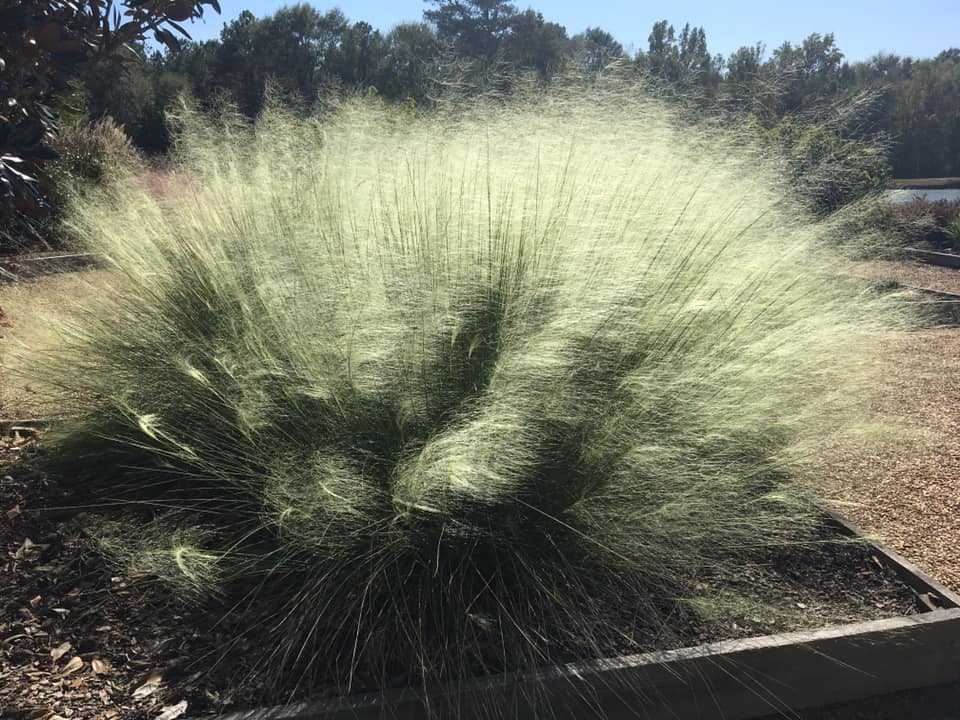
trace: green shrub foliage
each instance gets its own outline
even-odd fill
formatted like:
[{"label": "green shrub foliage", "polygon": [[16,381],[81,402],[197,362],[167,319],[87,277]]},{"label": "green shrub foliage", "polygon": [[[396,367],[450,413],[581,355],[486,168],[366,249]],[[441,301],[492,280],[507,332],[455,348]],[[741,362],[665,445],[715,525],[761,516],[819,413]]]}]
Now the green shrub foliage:
[{"label": "green shrub foliage", "polygon": [[58,158],[52,144],[59,131],[59,115],[66,119],[75,112],[68,103],[84,66],[95,59],[110,61],[114,81],[125,63],[139,56],[133,46],[149,36],[170,50],[181,48],[178,36],[188,35],[178,23],[203,17],[204,4],[219,12],[218,0],[173,0],[162,2],[105,2],[75,3],[68,0],[0,2],[0,81],[5,100],[0,120],[0,250],[15,250],[36,245],[46,246],[51,212],[57,211],[47,194],[53,179],[44,177],[47,162]]},{"label": "green shrub foliage", "polygon": [[93,123],[84,122],[62,127],[54,145],[59,157],[51,172],[57,179],[64,175],[59,184],[63,185],[73,181],[100,183],[107,182],[112,174],[117,179],[128,174],[140,164],[137,150],[123,128],[110,118],[110,116]]},{"label": "green shrub foliage", "polygon": [[906,202],[890,202],[880,205],[877,221],[877,226],[905,244],[925,246],[929,249],[953,252],[960,250],[960,200],[928,200],[922,194]]},{"label": "green shrub foliage", "polygon": [[263,640],[264,664],[307,684],[350,690],[434,682],[658,645],[703,567],[765,545],[790,541],[806,514],[789,479],[827,438],[863,422],[858,401],[877,377],[874,337],[902,322],[890,299],[842,276],[843,262],[830,250],[842,226],[809,217],[741,139],[676,122],[660,103],[598,89],[587,95],[557,93],[510,105],[419,117],[368,100],[348,103],[320,123],[267,113],[255,127],[187,118],[179,152],[181,191],[156,196],[132,183],[105,187],[74,210],[74,227],[113,269],[114,286],[62,327],[63,346],[45,362],[52,378],[79,398],[76,425],[56,446],[60,456],[104,498],[142,504],[153,524],[121,544],[128,561],[195,596],[220,596]]}]

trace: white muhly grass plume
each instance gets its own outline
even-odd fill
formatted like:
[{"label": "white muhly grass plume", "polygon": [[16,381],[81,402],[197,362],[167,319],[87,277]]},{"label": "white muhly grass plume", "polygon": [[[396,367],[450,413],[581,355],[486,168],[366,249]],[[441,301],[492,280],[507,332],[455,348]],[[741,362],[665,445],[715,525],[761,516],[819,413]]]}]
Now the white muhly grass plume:
[{"label": "white muhly grass plume", "polygon": [[661,105],[633,94],[596,92],[532,98],[528,103],[416,118],[369,102],[348,103],[330,118],[296,121],[272,112],[254,128],[190,120],[178,151],[189,191],[157,198],[134,186],[110,188],[75,209],[75,228],[116,273],[116,288],[82,315],[58,357],[58,382],[90,399],[61,452],[84,452],[97,491],[156,507],[159,519],[201,528],[204,546],[175,542],[152,560],[157,575],[185,575],[189,587],[213,586],[242,600],[234,610],[270,632],[263,650],[283,672],[345,689],[384,687],[399,671],[407,682],[433,682],[654,645],[702,566],[792,538],[807,513],[790,486],[790,469],[840,429],[865,426],[864,399],[882,371],[874,351],[877,335],[904,323],[894,306],[842,275],[843,261],[833,248],[854,223],[815,221],[801,211],[766,160],[733,134],[682,124]]}]

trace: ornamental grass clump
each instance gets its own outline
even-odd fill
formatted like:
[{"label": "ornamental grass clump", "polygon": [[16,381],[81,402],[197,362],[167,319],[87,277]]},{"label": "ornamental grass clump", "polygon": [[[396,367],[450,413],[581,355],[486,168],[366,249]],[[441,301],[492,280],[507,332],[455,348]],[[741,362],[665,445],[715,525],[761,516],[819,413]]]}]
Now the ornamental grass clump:
[{"label": "ornamental grass clump", "polygon": [[809,516],[791,480],[824,440],[864,424],[859,401],[878,377],[874,338],[903,321],[889,299],[840,274],[834,233],[851,226],[804,215],[771,165],[734,134],[682,124],[656,101],[599,92],[541,97],[517,104],[414,117],[367,100],[349,103],[322,120],[295,120],[270,112],[255,126],[188,119],[177,157],[189,191],[156,198],[137,184],[105,188],[73,211],[76,230],[112,271],[112,286],[62,324],[60,348],[45,359],[49,379],[78,397],[74,423],[54,448],[101,501],[141,507],[150,526],[133,529],[110,549],[193,598],[215,598],[257,636],[265,666],[284,674],[284,688],[330,686],[340,692],[437,682],[658,646],[684,616],[701,570],[795,538]]}]

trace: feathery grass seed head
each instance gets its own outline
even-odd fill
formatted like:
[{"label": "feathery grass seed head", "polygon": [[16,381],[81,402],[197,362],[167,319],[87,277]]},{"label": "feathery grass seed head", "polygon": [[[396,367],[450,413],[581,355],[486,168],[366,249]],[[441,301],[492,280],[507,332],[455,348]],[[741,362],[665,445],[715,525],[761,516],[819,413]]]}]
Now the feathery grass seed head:
[{"label": "feathery grass seed head", "polygon": [[833,433],[865,424],[864,401],[882,369],[873,350],[880,335],[907,322],[893,301],[844,276],[834,240],[856,224],[808,217],[773,170],[736,134],[685,125],[654,99],[598,90],[410,119],[370,101],[349,102],[330,118],[304,121],[269,112],[254,128],[187,117],[177,152],[192,192],[157,198],[138,186],[107,187],[75,209],[73,224],[116,274],[116,288],[78,321],[55,359],[58,382],[82,395],[72,449],[85,444],[91,479],[103,493],[173,513],[204,531],[204,543],[174,542],[156,558],[154,572],[201,588],[209,575],[271,639],[261,645],[273,668],[343,690],[385,686],[400,672],[406,682],[436,682],[592,655],[653,646],[702,566],[790,538],[805,518],[789,473]]}]

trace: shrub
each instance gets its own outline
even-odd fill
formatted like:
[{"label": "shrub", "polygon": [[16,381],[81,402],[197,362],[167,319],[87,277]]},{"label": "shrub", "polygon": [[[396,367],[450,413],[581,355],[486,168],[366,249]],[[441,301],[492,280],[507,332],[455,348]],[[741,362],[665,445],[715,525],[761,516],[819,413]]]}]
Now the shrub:
[{"label": "shrub", "polygon": [[763,141],[773,144],[784,156],[792,179],[801,197],[814,212],[823,214],[836,211],[846,205],[878,191],[884,187],[890,176],[890,168],[883,143],[878,140],[846,137],[828,123],[803,123],[794,118],[787,118],[761,135]]},{"label": "shrub", "polygon": [[191,194],[158,196],[134,184],[107,187],[74,209],[74,227],[114,270],[117,282],[63,329],[63,347],[46,358],[47,377],[79,398],[75,425],[54,447],[72,475],[105,498],[143,507],[151,523],[120,544],[130,562],[198,597],[221,596],[260,639],[264,663],[305,686],[332,685],[341,691],[440,681],[661,645],[702,568],[767,545],[792,541],[808,514],[791,480],[823,441],[862,421],[858,405],[882,368],[871,350],[876,335],[902,322],[891,300],[838,273],[833,223],[814,220],[786,199],[787,188],[736,139],[677,123],[660,103],[598,90],[585,97],[555,95],[518,104],[413,119],[369,101],[347,104],[321,124],[268,113],[255,128],[188,121],[178,160],[194,182]]},{"label": "shrub", "polygon": [[107,181],[111,173],[122,175],[136,167],[139,161],[139,155],[122,127],[116,123],[109,116],[95,122],[83,122],[62,127],[55,141],[55,148],[60,158],[53,164],[55,178],[61,186],[74,181],[101,183]]},{"label": "shrub", "polygon": [[0,251],[19,252],[58,248],[69,245],[76,240],[63,224],[65,208],[74,196],[77,201],[92,187],[99,184],[128,182],[143,160],[122,128],[109,117],[95,122],[82,121],[62,127],[52,145],[58,158],[46,162],[37,184],[38,192],[42,195],[44,211],[31,221],[29,234],[12,227],[0,228]]},{"label": "shrub", "polygon": [[944,233],[947,241],[951,249],[960,251],[960,210],[958,210],[957,217],[954,218],[950,224],[946,226]]},{"label": "shrub", "polygon": [[960,200],[928,200],[924,197],[917,197],[906,203],[889,203],[883,208],[881,224],[902,237],[904,242],[912,244],[924,244],[934,249],[953,250],[960,250],[960,238],[956,229],[960,220]]},{"label": "shrub", "polygon": [[125,63],[139,57],[131,44],[144,41],[148,35],[171,50],[181,48],[177,35],[187,35],[178,22],[203,16],[203,4],[210,4],[219,12],[218,0],[188,0],[160,3],[129,2],[122,11],[112,3],[77,3],[61,0],[20,0],[16,2],[4,2],[0,11],[0,48],[4,48],[0,63],[5,106],[0,121],[0,251],[50,245],[44,235],[57,208],[46,201],[45,190],[51,179],[44,176],[48,161],[56,159],[56,153],[50,145],[58,133],[58,114],[72,114],[61,102],[83,65],[95,59],[111,59],[114,73]]}]

